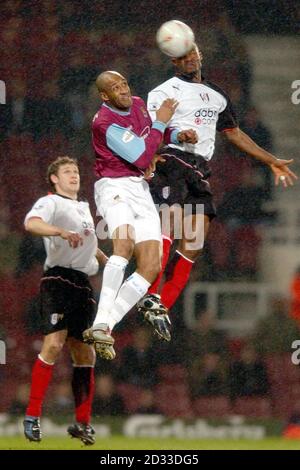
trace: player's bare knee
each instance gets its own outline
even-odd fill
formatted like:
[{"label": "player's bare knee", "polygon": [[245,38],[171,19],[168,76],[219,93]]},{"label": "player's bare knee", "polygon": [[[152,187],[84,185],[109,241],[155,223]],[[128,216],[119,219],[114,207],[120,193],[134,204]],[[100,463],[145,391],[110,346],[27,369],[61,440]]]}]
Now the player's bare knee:
[{"label": "player's bare knee", "polygon": [[88,346],[86,360],[88,365],[94,366],[96,362],[96,354],[95,350],[93,346],[87,345]]},{"label": "player's bare knee", "polygon": [[41,353],[41,355],[46,361],[53,362],[56,360],[60,353],[63,347],[64,343],[63,341],[57,340],[53,339],[55,340],[48,341],[44,344]]},{"label": "player's bare knee", "polygon": [[71,351],[72,358],[75,364],[78,365],[93,366],[95,365],[96,357],[95,351],[93,347],[89,345],[83,343],[81,347],[77,349],[73,348]]},{"label": "player's bare knee", "polygon": [[161,263],[159,258],[155,259],[157,260],[150,259],[145,264],[144,262],[142,271],[143,269],[144,276],[148,281],[152,283],[157,277],[160,271],[161,267]]}]

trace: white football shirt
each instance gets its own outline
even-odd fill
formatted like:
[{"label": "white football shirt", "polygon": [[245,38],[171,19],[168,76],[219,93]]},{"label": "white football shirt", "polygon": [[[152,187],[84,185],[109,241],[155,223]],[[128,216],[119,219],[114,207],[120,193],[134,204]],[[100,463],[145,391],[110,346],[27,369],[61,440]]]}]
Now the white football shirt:
[{"label": "white football shirt", "polygon": [[98,262],[95,256],[97,248],[97,240],[94,223],[89,206],[88,202],[74,200],[57,194],[51,194],[37,200],[33,207],[27,214],[25,218],[25,222],[32,217],[36,217],[40,218],[45,222],[62,228],[69,231],[77,232],[82,236],[83,242],[82,246],[75,248],[70,247],[68,241],[64,240],[58,236],[43,237],[47,256],[45,263],[45,269],[57,266],[78,270],[83,272],[88,275],[93,275],[97,273],[98,269]]},{"label": "white football shirt", "polygon": [[197,132],[198,138],[198,143],[194,145],[185,143],[179,144],[169,144],[169,146],[184,151],[201,156],[207,161],[212,158],[215,146],[216,130],[223,131],[237,127],[237,120],[229,98],[219,87],[204,80],[200,83],[191,82],[175,76],[158,86],[149,93],[147,105],[152,120],[156,120],[156,112],[159,108],[164,100],[168,98],[173,98],[177,100],[179,104],[172,118],[168,123],[168,127],[182,130],[193,129]]}]

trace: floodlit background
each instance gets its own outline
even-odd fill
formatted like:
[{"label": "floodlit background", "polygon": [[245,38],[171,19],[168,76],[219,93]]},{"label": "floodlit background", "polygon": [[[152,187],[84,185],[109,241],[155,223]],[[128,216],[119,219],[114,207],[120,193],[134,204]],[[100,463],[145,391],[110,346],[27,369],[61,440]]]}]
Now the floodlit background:
[{"label": "floodlit background", "polygon": [[[285,0],[251,2],[198,0],[152,2],[146,1],[104,1],[2,0],[0,6],[0,78],[6,86],[6,104],[0,104],[0,338],[6,344],[6,365],[0,364],[0,412],[5,422],[11,416],[22,416],[28,399],[31,368],[41,345],[41,338],[38,332],[37,297],[44,256],[42,241],[24,232],[23,218],[35,200],[47,192],[45,176],[48,163],[61,154],[79,158],[83,193],[93,207],[93,153],[91,147],[90,122],[100,104],[94,84],[95,77],[104,69],[117,70],[128,78],[132,91],[146,99],[148,91],[172,75],[172,64],[155,46],[155,32],[162,22],[172,19],[182,20],[192,27],[204,56],[203,75],[226,90],[234,103],[241,126],[257,143],[282,158],[295,158],[293,169],[299,176],[300,71],[299,2]],[[190,284],[171,314],[173,325],[173,341],[167,345],[158,342],[134,311],[123,320],[115,332],[117,359],[110,364],[98,359],[94,416],[127,416],[137,412],[192,419],[207,418],[228,419],[232,414],[263,419],[262,423],[274,423],[274,434],[282,433],[287,423],[300,424],[300,376],[297,351],[291,347],[294,340],[300,339],[300,181],[287,190],[275,188],[269,171],[232,148],[219,138],[212,163],[213,175],[211,180],[220,217],[213,222],[202,258],[196,263]],[[44,408],[46,417],[71,414],[73,407],[70,383],[72,367],[67,353],[58,361]],[[92,281],[98,293],[101,285],[101,275]],[[106,241],[99,246],[109,253],[112,248]]]}]

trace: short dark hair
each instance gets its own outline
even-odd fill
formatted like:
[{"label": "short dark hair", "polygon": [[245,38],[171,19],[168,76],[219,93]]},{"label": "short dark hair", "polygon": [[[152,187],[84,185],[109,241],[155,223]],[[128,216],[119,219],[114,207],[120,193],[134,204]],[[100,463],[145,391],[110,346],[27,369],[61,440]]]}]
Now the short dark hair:
[{"label": "short dark hair", "polygon": [[55,175],[57,176],[59,168],[64,165],[68,164],[72,164],[78,167],[78,163],[77,159],[72,158],[68,156],[60,156],[62,157],[58,157],[48,166],[47,173],[47,180],[50,185],[52,189],[55,189],[55,185],[51,180],[51,175]]}]

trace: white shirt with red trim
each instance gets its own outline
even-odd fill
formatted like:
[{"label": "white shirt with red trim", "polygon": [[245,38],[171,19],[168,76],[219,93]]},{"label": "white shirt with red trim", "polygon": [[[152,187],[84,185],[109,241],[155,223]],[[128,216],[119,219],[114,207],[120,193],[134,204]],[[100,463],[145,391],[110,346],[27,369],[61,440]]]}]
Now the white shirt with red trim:
[{"label": "white shirt with red trim", "polygon": [[213,155],[215,146],[216,131],[226,131],[238,126],[236,116],[229,98],[218,86],[204,80],[200,83],[196,83],[184,80],[178,77],[173,77],[155,88],[149,93],[147,106],[152,119],[156,120],[156,112],[166,98],[173,98],[177,100],[179,104],[171,120],[167,126],[181,130],[193,129],[197,132],[198,138],[198,143],[194,145],[185,143],[169,144],[169,146],[184,151],[201,156],[207,161],[211,159]]},{"label": "white shirt with red trim", "polygon": [[93,275],[97,273],[98,269],[98,262],[95,256],[97,249],[97,240],[94,223],[89,206],[88,202],[74,200],[55,194],[51,194],[37,200],[30,211],[26,215],[24,223],[32,217],[36,217],[40,218],[45,222],[69,231],[77,232],[82,236],[83,242],[82,246],[75,248],[70,247],[68,241],[64,240],[58,236],[43,237],[45,247],[47,256],[45,263],[45,269],[57,266],[78,270],[88,275]]}]

